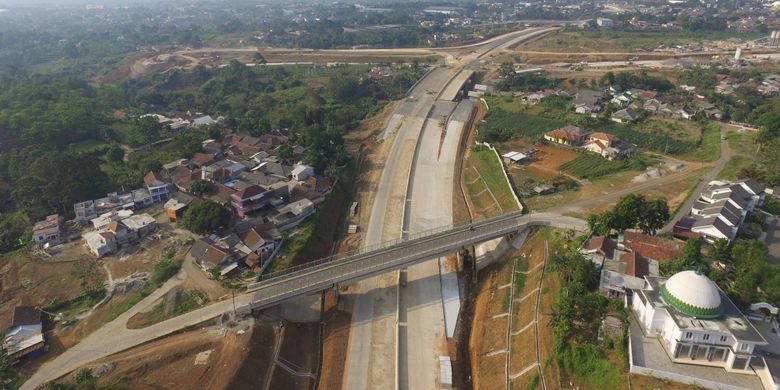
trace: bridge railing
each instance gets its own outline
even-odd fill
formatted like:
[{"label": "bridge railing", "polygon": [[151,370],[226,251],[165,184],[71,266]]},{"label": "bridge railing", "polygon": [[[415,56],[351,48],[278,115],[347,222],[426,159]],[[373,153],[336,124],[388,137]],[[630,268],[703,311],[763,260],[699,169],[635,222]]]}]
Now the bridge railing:
[{"label": "bridge railing", "polygon": [[352,257],[389,248],[412,241],[424,239],[444,232],[461,228],[466,228],[472,225],[483,224],[515,217],[522,216],[522,212],[516,212],[493,218],[477,220],[469,224],[464,224],[458,225],[450,224],[408,235],[406,239],[401,238],[359,248],[355,250],[322,258],[298,265],[286,268],[282,270],[262,275],[257,283],[251,284],[250,288],[256,287],[266,283],[270,283],[274,279],[285,276],[336,263]]}]

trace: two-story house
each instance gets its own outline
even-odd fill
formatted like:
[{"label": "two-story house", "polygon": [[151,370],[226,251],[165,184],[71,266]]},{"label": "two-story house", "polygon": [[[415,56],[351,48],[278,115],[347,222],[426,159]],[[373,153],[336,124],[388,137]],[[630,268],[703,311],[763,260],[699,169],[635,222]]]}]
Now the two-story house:
[{"label": "two-story house", "polygon": [[169,191],[168,186],[163,180],[162,176],[158,173],[154,172],[148,172],[144,177],[144,183],[146,188],[151,196],[154,203],[158,203],[163,202],[168,199],[169,195]]}]

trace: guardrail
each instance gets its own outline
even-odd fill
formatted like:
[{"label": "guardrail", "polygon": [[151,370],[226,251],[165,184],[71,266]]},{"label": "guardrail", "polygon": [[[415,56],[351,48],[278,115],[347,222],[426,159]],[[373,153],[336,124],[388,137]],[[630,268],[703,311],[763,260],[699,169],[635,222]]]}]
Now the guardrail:
[{"label": "guardrail", "polygon": [[445,255],[464,247],[516,232],[535,225],[548,226],[579,230],[585,229],[584,221],[572,220],[552,215],[522,215],[518,213],[511,213],[503,216],[453,228],[446,226],[415,234],[406,240],[397,240],[371,247],[358,250],[351,255],[333,256],[272,274],[270,278],[250,285],[248,289],[255,292],[252,308],[266,307],[293,296],[302,295],[330,288],[338,284],[352,281],[380,274],[418,262]]}]

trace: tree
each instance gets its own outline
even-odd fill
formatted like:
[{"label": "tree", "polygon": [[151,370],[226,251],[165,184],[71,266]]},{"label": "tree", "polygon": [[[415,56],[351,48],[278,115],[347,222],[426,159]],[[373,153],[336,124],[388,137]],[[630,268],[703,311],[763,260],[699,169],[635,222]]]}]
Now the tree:
[{"label": "tree", "polygon": [[195,180],[190,183],[188,188],[189,192],[197,196],[202,196],[208,193],[210,189],[210,185],[207,181],[201,180]]},{"label": "tree", "polygon": [[640,215],[646,208],[646,200],[644,196],[637,194],[630,194],[620,198],[620,199],[613,209],[613,216],[610,227],[615,230],[622,231],[636,227],[640,219]]},{"label": "tree", "polygon": [[729,244],[729,241],[721,238],[714,241],[709,247],[707,253],[709,257],[715,260],[724,261],[730,260],[731,256]]},{"label": "tree", "polygon": [[267,61],[261,52],[257,51],[259,52],[255,52],[253,56],[253,59],[256,64],[265,64],[268,62]]},{"label": "tree", "polygon": [[[6,348],[0,348],[0,381],[13,380],[16,376],[15,370],[13,368],[12,363],[9,358],[5,349]],[[0,333],[0,339],[5,340],[6,336],[4,333]]]},{"label": "tree", "polygon": [[293,156],[293,150],[289,143],[285,143],[280,146],[277,151],[278,152],[278,156],[282,161],[285,164],[289,164],[292,162]]},{"label": "tree", "polygon": [[184,214],[182,218],[182,225],[186,228],[198,234],[204,234],[217,231],[227,227],[230,220],[230,212],[225,208],[219,204],[210,200],[206,200],[190,206]]},{"label": "tree", "polygon": [[644,210],[638,214],[638,227],[646,234],[651,234],[655,235],[657,230],[661,228],[670,217],[669,208],[665,199],[659,197],[645,202]]},{"label": "tree", "polygon": [[115,144],[111,144],[107,149],[104,156],[107,161],[112,162],[118,162],[123,160],[125,154],[121,147]]},{"label": "tree", "polygon": [[594,234],[602,236],[610,234],[612,223],[613,214],[610,210],[605,212],[588,216],[587,221],[589,227]]},{"label": "tree", "polygon": [[30,242],[32,236],[31,229],[32,225],[30,220],[27,215],[21,212],[16,212],[0,216],[0,253],[9,252],[25,245]]},{"label": "tree", "polygon": [[93,390],[97,388],[97,380],[94,376],[91,369],[87,368],[81,368],[72,375],[76,384],[76,389],[81,390]]}]

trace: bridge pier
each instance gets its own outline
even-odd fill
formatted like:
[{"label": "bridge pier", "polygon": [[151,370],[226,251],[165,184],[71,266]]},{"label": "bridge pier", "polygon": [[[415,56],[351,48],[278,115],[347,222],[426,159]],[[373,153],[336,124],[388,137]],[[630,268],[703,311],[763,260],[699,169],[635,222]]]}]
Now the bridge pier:
[{"label": "bridge pier", "polygon": [[481,270],[504,256],[506,253],[520,248],[524,242],[528,234],[528,229],[524,229],[518,232],[480,244],[475,247],[475,254],[477,266],[477,270]]},{"label": "bridge pier", "polygon": [[321,317],[321,293],[305,295],[292,298],[272,307],[265,309],[265,311],[291,322],[319,322]]}]

